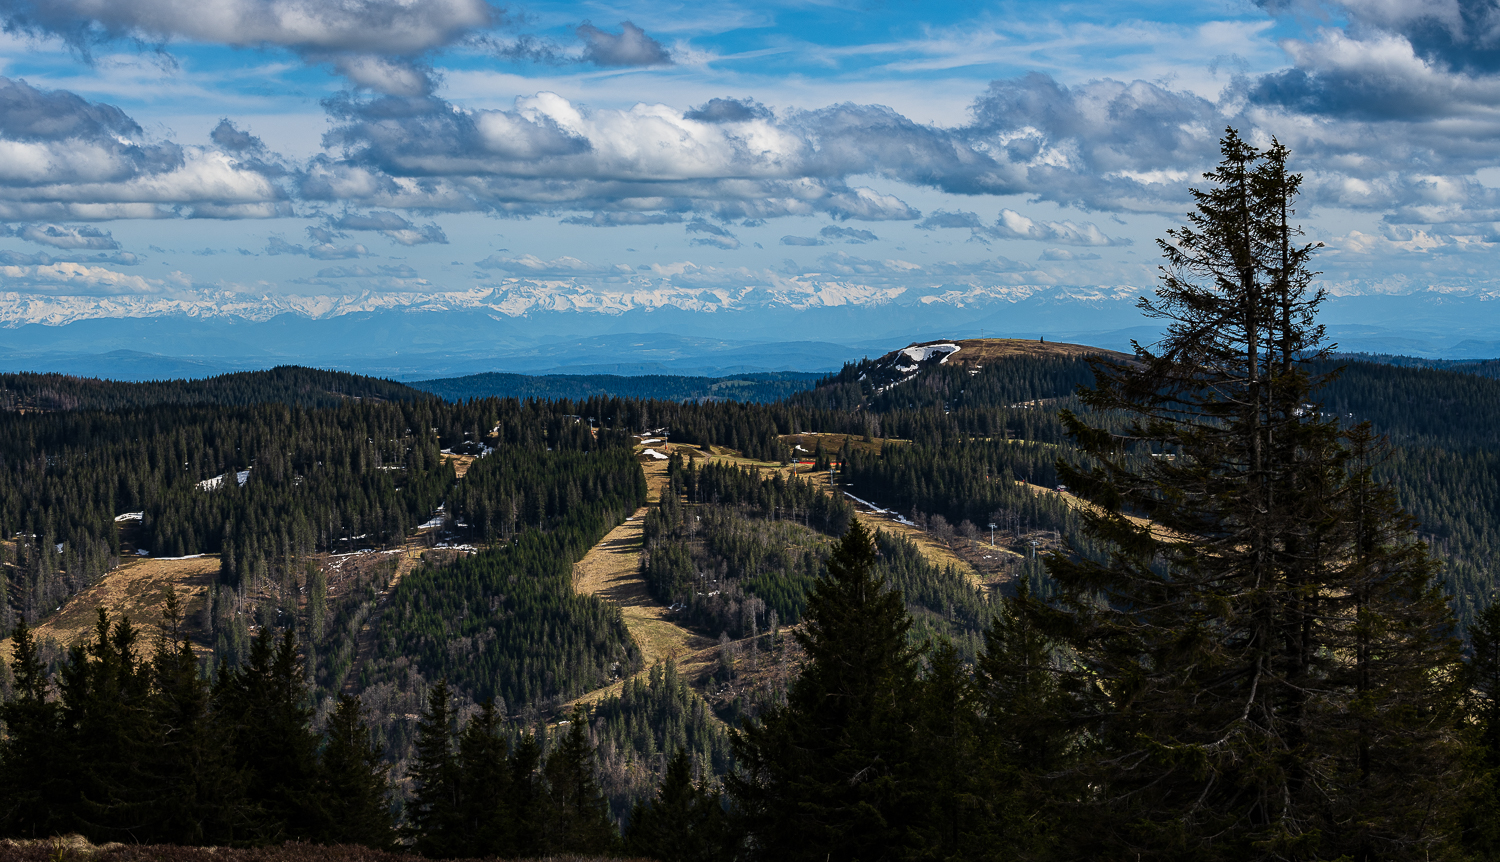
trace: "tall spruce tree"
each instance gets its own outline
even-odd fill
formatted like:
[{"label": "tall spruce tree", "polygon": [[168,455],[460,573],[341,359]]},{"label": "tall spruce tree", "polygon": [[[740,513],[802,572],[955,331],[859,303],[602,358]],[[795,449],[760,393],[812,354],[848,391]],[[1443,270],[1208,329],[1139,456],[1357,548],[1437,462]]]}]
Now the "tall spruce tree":
[{"label": "tall spruce tree", "polygon": [[670,760],[655,798],[649,801],[637,801],[633,807],[626,836],[626,849],[631,854],[666,862],[715,862],[734,858],[731,831],[720,793],[706,781],[694,782],[692,758],[686,747],[680,747]]},{"label": "tall spruce tree", "polygon": [[6,732],[0,739],[0,835],[40,838],[61,833],[69,824],[65,822],[75,795],[74,786],[62,763],[66,752],[60,744],[61,728],[61,705],[49,697],[50,691],[45,668],[39,658],[35,637],[23,618],[18,621],[14,633],[11,663],[14,691],[13,699],[0,703],[0,720],[4,720]]},{"label": "tall spruce tree", "polygon": [[233,766],[247,774],[247,804],[265,817],[259,833],[266,839],[316,840],[321,828],[316,801],[311,798],[317,784],[319,740],[311,725],[312,713],[303,669],[297,654],[295,637],[289,628],[277,642],[269,626],[263,626],[252,643],[248,663],[233,671],[222,667],[212,698],[217,723],[231,746]]},{"label": "tall spruce tree", "polygon": [[1074,734],[1070,726],[1074,702],[1068,676],[1057,665],[1054,646],[1033,623],[1039,604],[1022,579],[1014,595],[1005,597],[985,636],[985,647],[975,667],[973,703],[978,722],[975,761],[982,783],[974,801],[981,809],[973,822],[985,828],[978,834],[993,847],[1004,847],[1013,859],[1045,858],[1057,842],[1058,805],[1077,798],[1080,789],[1066,781],[1067,769],[1087,743]]},{"label": "tall spruce tree", "polygon": [[516,742],[510,758],[510,774],[508,802],[511,830],[509,838],[512,856],[524,857],[543,855],[545,843],[546,796],[544,782],[541,774],[542,746],[534,734],[525,734]]},{"label": "tall spruce tree", "polygon": [[514,826],[510,804],[512,774],[507,742],[501,735],[501,718],[493,700],[487,700],[470,720],[459,737],[458,746],[459,791],[460,801],[459,831],[464,855],[477,857],[512,853]]},{"label": "tall spruce tree", "polygon": [[[1052,555],[1047,564],[1060,593],[1041,621],[1072,654],[1080,697],[1073,719],[1094,748],[1080,768],[1082,795],[1067,853],[1115,858],[1144,854],[1156,858],[1421,858],[1441,845],[1452,789],[1427,785],[1423,816],[1406,818],[1401,778],[1416,769],[1450,777],[1457,744],[1453,718],[1456,641],[1425,550],[1410,538],[1411,525],[1370,480],[1360,442],[1345,444],[1334,421],[1320,415],[1306,361],[1327,356],[1315,314],[1324,294],[1311,288],[1310,255],[1291,220],[1300,177],[1287,173],[1284,147],[1258,152],[1230,129],[1221,143],[1223,157],[1184,226],[1160,242],[1166,263],[1155,300],[1141,300],[1145,313],[1165,322],[1165,334],[1153,350],[1137,345],[1133,363],[1095,363],[1096,382],[1082,400],[1097,411],[1127,417],[1123,428],[1092,427],[1066,411],[1063,420],[1089,459],[1085,465],[1058,463],[1060,479],[1095,505],[1085,514],[1088,533],[1112,549],[1103,561]],[[1375,828],[1359,811],[1383,812]]]},{"label": "tall spruce tree", "polygon": [[225,845],[250,840],[255,823],[245,814],[245,773],[232,767],[232,752],[212,719],[210,687],[200,674],[197,656],[182,630],[182,612],[175,593],[168,591],[163,610],[162,634],[150,664],[151,683],[149,740],[142,775],[149,804],[144,831],[135,833],[137,839],[189,845]]},{"label": "tall spruce tree", "polygon": [[1358,859],[1429,859],[1451,854],[1466,791],[1461,727],[1466,678],[1448,598],[1438,579],[1439,564],[1415,535],[1416,521],[1399,508],[1392,490],[1372,478],[1383,452],[1367,423],[1347,432],[1348,470],[1341,488],[1340,513],[1345,536],[1334,564],[1333,590],[1325,590],[1320,615],[1337,623],[1324,629],[1321,648],[1343,658],[1327,672],[1325,688],[1339,693],[1339,698],[1318,698],[1309,712],[1310,741],[1319,753],[1308,761],[1317,768],[1307,783],[1323,782],[1337,793],[1323,793],[1328,807],[1321,828],[1320,854]]},{"label": "tall spruce tree", "polygon": [[126,616],[112,622],[106,610],[100,607],[92,642],[73,646],[60,675],[63,728],[58,740],[62,748],[62,771],[76,781],[77,797],[70,807],[77,831],[94,840],[133,840],[152,816],[152,790],[147,785],[144,768],[152,753],[149,668],[139,657],[139,633]]},{"label": "tall spruce tree", "polygon": [[441,680],[429,690],[427,706],[420,719],[415,747],[415,759],[410,769],[415,785],[403,829],[404,835],[422,855],[440,857],[459,855],[460,775],[453,749],[451,693],[445,680]]},{"label": "tall spruce tree", "polygon": [[317,840],[326,844],[359,844],[379,849],[394,845],[395,834],[389,794],[389,764],[384,762],[384,750],[372,737],[370,728],[361,715],[362,705],[358,696],[341,695],[328,723],[325,745],[320,758],[320,785],[315,797],[320,809],[318,818],[321,824]]},{"label": "tall spruce tree", "polygon": [[977,694],[972,675],[951,643],[943,640],[931,652],[927,670],[915,692],[920,720],[913,750],[915,769],[911,770],[912,804],[921,804],[923,813],[913,821],[908,859],[980,859],[992,852],[1004,837],[995,827],[1010,813],[1008,788],[994,780],[997,774],[987,769],[976,769],[982,750]]},{"label": "tall spruce tree", "polygon": [[828,574],[809,595],[804,627],[795,635],[807,654],[807,662],[788,694],[787,704],[746,725],[731,738],[742,771],[727,778],[726,785],[741,814],[753,857],[764,859],[874,862],[906,856],[913,840],[912,831],[924,814],[918,794],[922,784],[913,780],[917,725],[919,721],[917,651],[906,640],[911,624],[900,592],[888,587],[874,573],[874,549],[871,534],[856,520],[838,543],[828,563]]},{"label": "tall spruce tree", "polygon": [[595,749],[588,735],[588,716],[582,707],[575,707],[571,714],[568,732],[548,756],[544,768],[548,791],[546,842],[548,851],[555,854],[582,854],[601,855],[613,852],[619,845],[618,832],[609,815],[608,803],[600,788],[595,763]]}]

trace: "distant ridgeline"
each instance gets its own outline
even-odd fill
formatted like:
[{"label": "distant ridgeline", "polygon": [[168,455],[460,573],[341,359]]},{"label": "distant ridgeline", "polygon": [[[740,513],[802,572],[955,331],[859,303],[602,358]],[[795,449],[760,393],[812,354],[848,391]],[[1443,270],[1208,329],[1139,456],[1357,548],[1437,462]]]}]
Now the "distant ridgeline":
[{"label": "distant ridgeline", "polygon": [[281,366],[270,370],[226,374],[204,379],[139,382],[125,382],[47,373],[0,373],[0,411],[117,410],[159,405],[200,405],[243,406],[262,403],[279,403],[300,407],[332,407],[349,400],[413,401],[431,398],[429,394],[395,382],[347,373],[292,366]]},{"label": "distant ridgeline", "polygon": [[723,400],[757,403],[775,402],[814,386],[821,375],[801,372],[769,372],[717,378],[664,375],[625,376],[611,375],[574,375],[558,374],[538,376],[502,373],[486,373],[467,376],[414,382],[409,385],[452,401],[489,397],[581,400],[595,396],[676,401],[702,401]]}]

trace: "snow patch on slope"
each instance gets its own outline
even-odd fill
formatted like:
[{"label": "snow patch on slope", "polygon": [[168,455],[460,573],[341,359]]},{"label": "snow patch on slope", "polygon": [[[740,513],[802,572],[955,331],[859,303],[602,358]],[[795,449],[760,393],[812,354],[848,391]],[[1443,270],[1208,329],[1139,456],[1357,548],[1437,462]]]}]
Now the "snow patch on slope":
[{"label": "snow patch on slope", "polygon": [[[218,489],[223,483],[229,474],[225,473],[197,483],[197,488],[206,491]],[[234,473],[238,486],[244,486],[246,483],[250,474],[250,470],[248,469]]]},{"label": "snow patch on slope", "polygon": [[903,356],[912,361],[910,365],[901,365],[898,357],[897,370],[906,373],[916,370],[922,363],[927,362],[934,358],[939,356],[939,364],[945,364],[952,354],[957,352],[961,349],[959,345],[951,343],[943,343],[930,345],[910,347],[897,351],[898,356]]},{"label": "snow patch on slope", "polygon": [[936,341],[923,344],[915,344],[889,353],[870,364],[860,376],[861,381],[868,381],[878,395],[913,379],[924,369],[944,364],[962,348],[955,342]]}]

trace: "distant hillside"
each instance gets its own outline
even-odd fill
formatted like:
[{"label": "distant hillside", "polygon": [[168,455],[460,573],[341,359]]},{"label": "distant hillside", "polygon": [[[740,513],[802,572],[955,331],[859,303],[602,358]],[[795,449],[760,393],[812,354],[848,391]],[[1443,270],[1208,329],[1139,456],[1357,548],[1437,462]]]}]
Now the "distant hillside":
[{"label": "distant hillside", "polygon": [[1370,421],[1380,433],[1387,435],[1395,442],[1447,450],[1500,449],[1500,380],[1493,379],[1496,373],[1485,374],[1462,367],[1440,367],[1355,360],[1354,356],[1345,354],[1311,367],[1322,374],[1342,367],[1342,372],[1317,394],[1324,411],[1352,421]]},{"label": "distant hillside", "polygon": [[989,338],[985,339],[962,339],[946,342],[923,342],[916,347],[945,343],[954,344],[960,348],[950,355],[947,363],[974,366],[990,361],[1020,357],[1037,358],[1083,358],[1095,355],[1128,358],[1127,354],[1095,346],[1039,339]]},{"label": "distant hillside", "polygon": [[1101,355],[1125,360],[1126,354],[1085,345],[1024,339],[963,339],[917,343],[872,359],[846,364],[840,372],[822,378],[814,390],[793,395],[790,403],[807,408],[842,410],[863,409],[880,413],[936,407],[944,409],[987,409],[1070,395],[1079,386],[1093,380],[1087,357]]},{"label": "distant hillside", "polygon": [[[1016,477],[1044,487],[1054,484],[1056,460],[1079,457],[1058,418],[1059,409],[1086,410],[1073,393],[1094,381],[1086,354],[1121,355],[1074,346],[1026,342],[1027,348],[1006,354],[998,343],[988,355],[960,341],[920,344],[851,365],[787,401],[788,424],[836,433],[911,440],[911,445],[884,448],[877,457],[857,448],[842,453],[844,479],[863,498],[895,511],[942,514],[950,524],[1004,523],[1007,516],[1066,535],[1075,528],[1066,515],[1034,508],[1030,500],[1010,496],[1007,486],[979,479],[995,475]],[[1427,362],[1379,363],[1342,355],[1308,369],[1315,374],[1343,370],[1313,396],[1323,411],[1348,426],[1367,421],[1390,442],[1375,475],[1391,484],[1401,505],[1419,520],[1420,534],[1444,563],[1444,575],[1462,625],[1494,595],[1500,551],[1500,381],[1472,371],[1477,363],[1454,363],[1443,368],[1421,367]],[[1013,440],[1035,441],[1045,446],[1015,446]]]},{"label": "distant hillside", "polygon": [[1455,360],[1433,359],[1401,355],[1366,353],[1338,353],[1334,359],[1341,361],[1362,362],[1408,368],[1454,371],[1489,378],[1500,378],[1500,359]]},{"label": "distant hillside", "polygon": [[[801,407],[861,411],[878,414],[932,408],[956,411],[963,409],[991,409],[1070,397],[1080,385],[1092,385],[1093,375],[1085,360],[1090,354],[1126,360],[1127,354],[1083,345],[1015,339],[972,339],[918,343],[876,358],[848,364],[839,373],[822,378],[814,389],[791,396],[790,403]],[[1500,448],[1500,379],[1500,361],[1440,361],[1407,357],[1340,354],[1310,367],[1315,374],[1343,370],[1317,394],[1325,412],[1340,416],[1346,423],[1368,421],[1395,443],[1459,451]]]},{"label": "distant hillside", "polygon": [[0,374],[0,411],[43,412],[98,409],[111,410],[167,405],[245,406],[266,403],[278,403],[307,408],[335,406],[349,399],[388,401],[416,401],[431,398],[429,394],[392,381],[339,372],[282,365],[270,370],[224,374],[204,379],[139,382],[123,382],[50,373],[22,373]]},{"label": "distant hillside", "polygon": [[549,375],[537,376],[502,373],[486,373],[461,377],[412,382],[408,385],[451,401],[488,397],[502,397],[580,400],[596,396],[677,401],[719,400],[752,403],[776,402],[813,387],[821,375],[813,373],[785,372],[767,372],[720,378],[666,375],[623,376],[613,375]]},{"label": "distant hillside", "polygon": [[915,343],[877,358],[846,366],[837,379],[841,379],[852,371],[859,375],[858,379],[869,382],[878,389],[911,379],[919,371],[936,366],[961,367],[973,375],[988,365],[1004,360],[1079,361],[1091,356],[1104,355],[1120,359],[1127,358],[1125,354],[1087,345],[1026,339],[997,338],[993,339],[964,339]]}]

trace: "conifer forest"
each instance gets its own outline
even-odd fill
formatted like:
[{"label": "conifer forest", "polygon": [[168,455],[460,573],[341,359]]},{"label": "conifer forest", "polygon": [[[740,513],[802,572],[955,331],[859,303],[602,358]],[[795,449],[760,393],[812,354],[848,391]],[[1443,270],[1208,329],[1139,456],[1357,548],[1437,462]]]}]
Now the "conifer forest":
[{"label": "conifer forest", "polygon": [[590,856],[685,862],[967,860],[1500,860],[1500,437],[1500,381],[1488,366],[1339,354],[1319,323],[1318,249],[1296,227],[1300,178],[1280,144],[1258,149],[1229,130],[1184,222],[1160,240],[1161,280],[1139,308],[1165,335],[1131,354],[965,341],[943,354],[862,360],[822,378],[651,379],[611,392],[608,379],[528,381],[511,374],[431,382],[430,391],[357,375],[291,367],[190,381],[123,383],[36,373],[0,378],[0,838],[228,848],[350,844],[425,858]]}]

